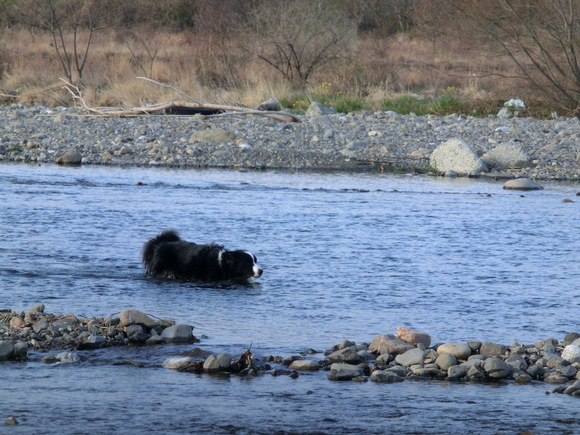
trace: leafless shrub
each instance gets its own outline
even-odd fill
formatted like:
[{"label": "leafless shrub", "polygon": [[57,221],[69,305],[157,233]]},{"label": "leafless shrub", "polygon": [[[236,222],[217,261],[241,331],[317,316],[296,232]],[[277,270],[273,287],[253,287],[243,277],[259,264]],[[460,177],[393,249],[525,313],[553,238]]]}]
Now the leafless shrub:
[{"label": "leafless shrub", "polygon": [[322,0],[295,0],[290,2],[282,0],[275,0],[262,3],[251,16],[248,30],[255,38],[246,44],[243,48],[271,66],[291,83],[306,83],[313,72],[343,55],[349,48],[356,34],[354,20],[332,6],[331,2]]},{"label": "leafless shrub", "polygon": [[578,114],[580,109],[580,0],[537,0],[532,3],[524,0],[491,0],[484,2],[473,0],[449,0],[448,2],[463,14],[476,29],[479,40],[487,40],[494,47],[499,47],[512,61],[517,66],[521,77],[527,81],[537,90],[542,92],[560,106]]},{"label": "leafless shrub", "polygon": [[104,29],[110,24],[105,20],[114,13],[117,3],[113,0],[21,0],[15,4],[14,10],[24,24],[30,27],[39,29],[49,33],[52,40],[51,44],[66,77],[71,81],[82,80],[83,72],[87,63],[92,42],[95,33]]}]

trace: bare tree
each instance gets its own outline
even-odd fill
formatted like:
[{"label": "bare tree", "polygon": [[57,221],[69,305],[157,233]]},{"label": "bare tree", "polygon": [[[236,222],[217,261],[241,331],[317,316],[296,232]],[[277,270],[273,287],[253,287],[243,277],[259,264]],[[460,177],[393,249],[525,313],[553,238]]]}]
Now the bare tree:
[{"label": "bare tree", "polygon": [[320,0],[275,0],[261,3],[256,9],[250,20],[250,31],[256,37],[252,44],[248,44],[243,48],[273,67],[289,81],[306,83],[313,72],[344,54],[349,48],[356,33],[355,22],[343,13],[333,7],[330,1]]},{"label": "bare tree", "polygon": [[491,0],[484,2],[473,0],[450,0],[454,7],[463,13],[480,31],[479,36],[487,39],[501,48],[514,63],[520,72],[522,77],[562,107],[579,115],[580,108],[580,0],[536,0],[532,2],[524,0]]},{"label": "bare tree", "polygon": [[95,33],[104,29],[109,26],[108,18],[113,15],[116,7],[114,0],[22,0],[15,4],[16,11],[26,25],[49,33],[52,39],[51,43],[65,75],[69,81],[82,80],[83,73],[86,66],[92,41]]}]

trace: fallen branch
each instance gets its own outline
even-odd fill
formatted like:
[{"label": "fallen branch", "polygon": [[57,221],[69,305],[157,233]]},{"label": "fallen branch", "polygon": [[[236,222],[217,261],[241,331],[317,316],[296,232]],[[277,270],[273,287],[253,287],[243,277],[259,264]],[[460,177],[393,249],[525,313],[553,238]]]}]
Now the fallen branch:
[{"label": "fallen branch", "polygon": [[235,106],[216,104],[211,104],[198,102],[193,98],[169,85],[163,84],[147,78],[139,77],[138,78],[150,81],[161,86],[167,87],[196,102],[193,103],[184,101],[175,101],[125,109],[104,107],[98,108],[90,107],[83,99],[81,90],[76,86],[65,80],[61,79],[66,85],[64,88],[70,93],[77,104],[83,110],[90,113],[103,116],[120,116],[124,117],[157,114],[177,113],[180,111],[188,111],[203,113],[209,111],[213,113],[209,116],[238,114],[262,116],[285,122],[301,122],[300,118],[287,112],[279,111],[266,111]]}]

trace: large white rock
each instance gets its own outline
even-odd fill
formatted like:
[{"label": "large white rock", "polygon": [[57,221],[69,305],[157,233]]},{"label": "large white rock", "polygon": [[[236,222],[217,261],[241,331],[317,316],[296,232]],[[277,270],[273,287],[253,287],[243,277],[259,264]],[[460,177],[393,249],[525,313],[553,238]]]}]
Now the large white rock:
[{"label": "large white rock", "polygon": [[451,139],[438,146],[433,152],[430,157],[430,166],[434,168],[439,172],[455,171],[459,175],[469,175],[478,174],[482,172],[488,172],[488,169],[484,162],[480,159],[470,146],[460,139]]},{"label": "large white rock", "polygon": [[580,362],[580,346],[572,344],[565,347],[561,355],[563,359],[572,363],[576,362]]}]

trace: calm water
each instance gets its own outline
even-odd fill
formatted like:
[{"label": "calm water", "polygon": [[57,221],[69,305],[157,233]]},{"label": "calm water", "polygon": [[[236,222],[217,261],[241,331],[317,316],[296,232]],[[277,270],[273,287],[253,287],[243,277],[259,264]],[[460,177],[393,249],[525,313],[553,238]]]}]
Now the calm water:
[{"label": "calm water", "polygon": [[[158,317],[171,318],[195,325],[195,334],[208,336],[200,345],[210,351],[239,354],[252,342],[255,355],[292,355],[311,347],[322,351],[345,339],[368,343],[374,336],[405,326],[429,332],[434,342],[471,340],[530,343],[547,338],[562,339],[567,332],[580,331],[580,215],[578,203],[561,203],[561,198],[573,198],[579,186],[546,183],[543,191],[523,193],[503,190],[502,183],[372,174],[307,174],[37,166],[0,164],[0,307],[22,310],[43,302],[47,312],[104,317],[132,307]],[[14,414],[21,423],[9,433],[142,433],[147,432],[288,433],[517,433],[521,431],[571,433],[580,431],[579,400],[546,392],[554,388],[547,385],[469,385],[411,381],[393,385],[331,383],[322,372],[291,379],[267,375],[250,381],[191,375],[158,368],[162,361],[192,346],[166,346],[153,348],[109,349],[87,353],[88,361],[77,365],[45,366],[35,354],[31,362],[0,365],[0,420]],[[143,242],[167,227],[177,229],[184,238],[198,242],[215,242],[255,253],[265,274],[251,286],[223,287],[145,278],[138,258]],[[128,359],[143,362],[145,367],[110,365]]]}]

